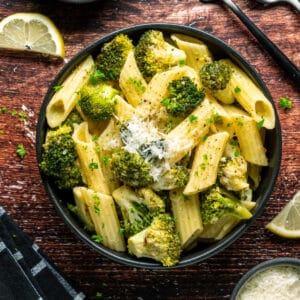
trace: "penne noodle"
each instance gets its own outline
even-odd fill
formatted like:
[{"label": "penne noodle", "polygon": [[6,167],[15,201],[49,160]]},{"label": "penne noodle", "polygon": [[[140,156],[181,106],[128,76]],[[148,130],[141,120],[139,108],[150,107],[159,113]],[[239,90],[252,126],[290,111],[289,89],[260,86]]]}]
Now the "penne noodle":
[{"label": "penne noodle", "polygon": [[83,196],[83,190],[86,188],[82,187],[76,187],[74,188],[73,189],[73,194],[75,202],[77,209],[77,214],[79,218],[84,224],[86,228],[90,231],[94,231],[95,229],[93,222],[90,215],[88,207]]},{"label": "penne noodle", "polygon": [[48,124],[52,129],[60,125],[64,121],[75,106],[79,96],[78,92],[88,80],[90,75],[94,69],[94,61],[92,56],[88,56],[71,74],[61,85],[61,89],[54,94],[47,107],[46,112],[46,117]]},{"label": "penne noodle", "polygon": [[75,125],[74,128],[73,139],[75,143],[76,149],[78,156],[80,165],[84,178],[87,183],[88,187],[96,191],[105,194],[110,194],[109,188],[107,182],[108,179],[104,177],[99,158],[95,149],[95,143],[93,142],[89,132],[88,131],[88,126],[86,122],[84,122],[79,125]]},{"label": "penne noodle", "polygon": [[178,162],[196,146],[206,135],[209,131],[209,121],[212,115],[212,108],[207,99],[206,99],[192,112],[193,120],[196,120],[191,122],[190,116],[185,119],[169,133],[165,136],[169,144],[169,154],[167,158],[168,164],[172,165]]},{"label": "penne noodle", "polygon": [[171,38],[175,43],[179,49],[185,51],[186,55],[186,64],[191,67],[195,69],[196,72],[199,72],[200,68],[205,64],[207,63],[211,63],[213,59],[213,57],[211,53],[206,44],[199,40],[199,39],[187,36],[183,34],[173,34],[172,33]]},{"label": "penne noodle", "polygon": [[169,193],[171,203],[171,207],[175,221],[176,227],[180,237],[181,243],[183,249],[191,249],[191,245],[196,245],[201,233],[203,229],[202,221],[200,211],[200,205],[198,195],[193,195],[188,197],[183,195],[183,189],[177,189],[179,190],[174,190]]},{"label": "penne noodle", "polygon": [[120,231],[120,224],[117,213],[115,205],[113,198],[109,195],[103,194],[87,188],[82,188],[81,192],[81,196],[84,200],[88,207],[91,218],[95,227],[95,230],[100,239],[102,239],[101,243],[105,246],[113,250],[117,251],[122,252],[126,251],[126,248],[123,235]]},{"label": "penne noodle", "polygon": [[217,173],[219,162],[221,158],[225,148],[229,135],[227,132],[221,132],[208,136],[204,142],[202,142],[196,147],[189,180],[183,192],[186,195],[193,195],[203,191],[215,184],[217,177]]},{"label": "penne noodle", "polygon": [[240,147],[242,156],[250,163],[255,164],[261,166],[268,166],[268,160],[266,156],[266,150],[264,147],[260,133],[256,122],[251,118],[244,116],[235,116],[233,122],[235,131]]},{"label": "penne noodle", "polygon": [[128,56],[124,65],[121,71],[119,81],[119,85],[127,101],[135,108],[140,102],[143,94],[147,88],[147,84],[137,66],[134,55],[134,51],[131,51]]},{"label": "penne noodle", "polygon": [[270,101],[266,97],[263,93],[253,82],[244,71],[243,71],[230,60],[228,59],[223,59],[221,61],[231,66],[233,71],[232,74],[231,83],[235,97],[239,103],[253,118],[257,123],[264,119],[263,126],[268,129],[273,129],[275,126],[275,115],[274,110]]},{"label": "penne noodle", "polygon": [[119,95],[118,95],[116,96],[115,97],[116,102],[115,109],[115,117],[119,122],[123,122],[132,118],[136,113],[136,109]]}]

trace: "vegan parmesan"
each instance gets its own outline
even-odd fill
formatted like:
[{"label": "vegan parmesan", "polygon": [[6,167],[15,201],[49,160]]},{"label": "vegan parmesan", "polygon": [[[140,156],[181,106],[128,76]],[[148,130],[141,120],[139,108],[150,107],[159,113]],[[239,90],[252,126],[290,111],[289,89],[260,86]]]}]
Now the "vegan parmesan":
[{"label": "vegan parmesan", "polygon": [[276,266],[274,267],[270,267],[256,274],[249,279],[243,286],[238,294],[236,300],[293,300],[300,299],[300,267],[284,266]]}]

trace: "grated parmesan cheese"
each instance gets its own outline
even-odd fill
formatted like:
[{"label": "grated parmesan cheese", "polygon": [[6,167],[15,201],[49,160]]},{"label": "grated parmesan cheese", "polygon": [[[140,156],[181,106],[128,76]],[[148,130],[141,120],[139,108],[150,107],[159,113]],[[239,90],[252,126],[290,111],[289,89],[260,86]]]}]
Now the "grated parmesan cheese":
[{"label": "grated parmesan cheese", "polygon": [[293,300],[300,299],[300,268],[293,267],[287,266],[278,266],[274,267],[270,267],[260,272],[252,277],[246,282],[237,296],[236,300]]}]

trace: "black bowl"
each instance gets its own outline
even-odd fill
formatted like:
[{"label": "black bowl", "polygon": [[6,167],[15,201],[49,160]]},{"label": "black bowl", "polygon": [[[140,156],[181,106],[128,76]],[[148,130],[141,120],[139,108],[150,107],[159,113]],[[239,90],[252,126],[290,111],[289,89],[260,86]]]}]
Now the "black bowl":
[{"label": "black bowl", "polygon": [[238,283],[235,287],[233,291],[230,299],[232,300],[236,300],[243,288],[245,284],[255,276],[260,273],[270,268],[282,266],[285,267],[295,267],[300,270],[300,259],[294,258],[282,257],[278,257],[280,258],[276,258],[265,261],[259,264],[252,268],[246,273],[242,276]]},{"label": "black bowl", "polygon": [[[54,93],[53,87],[61,84],[74,68],[77,65],[89,54],[96,56],[102,46],[116,35],[122,33],[129,35],[133,40],[137,40],[144,31],[151,29],[157,29],[167,34],[172,33],[179,33],[189,35],[200,39],[207,44],[216,59],[224,58],[226,57],[231,59],[244,70],[261,89],[266,96],[271,102],[275,111],[276,125],[273,130],[268,130],[266,136],[266,144],[270,165],[262,169],[262,180],[258,188],[254,194],[254,199],[257,203],[253,213],[251,220],[241,223],[230,232],[226,237],[219,241],[212,244],[202,245],[188,253],[183,254],[179,263],[175,267],[182,267],[203,261],[220,252],[237,240],[249,227],[262,211],[272,192],[280,166],[281,156],[281,131],[278,116],[270,94],[262,80],[255,70],[251,66],[239,53],[224,42],[216,37],[197,29],[176,24],[154,23],[143,24],[119,30],[109,34],[92,43],[76,55],[66,64],[53,81],[46,95],[40,111],[37,128],[37,141],[36,145],[38,162],[41,163],[42,145],[44,142],[47,128],[47,124],[45,116],[46,108],[50,100]],[[94,242],[90,238],[89,234],[85,231],[80,223],[66,207],[66,200],[73,196],[70,194],[66,194],[59,192],[52,181],[51,181],[41,173],[42,179],[46,190],[55,207],[65,222],[78,237],[101,254],[117,262],[126,264],[131,266],[155,269],[163,268],[159,263],[146,259],[137,259],[125,253],[118,253]]]}]

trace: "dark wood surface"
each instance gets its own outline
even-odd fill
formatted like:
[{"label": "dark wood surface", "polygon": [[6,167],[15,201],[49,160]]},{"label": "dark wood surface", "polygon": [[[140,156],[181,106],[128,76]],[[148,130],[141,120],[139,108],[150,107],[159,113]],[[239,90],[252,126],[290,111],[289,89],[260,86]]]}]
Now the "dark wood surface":
[{"label": "dark wood surface", "polygon": [[[220,4],[205,5],[196,0],[177,1],[173,0],[138,0],[102,1],[87,5],[74,5],[53,1],[0,0],[0,19],[17,12],[40,12],[50,17],[62,32],[65,41],[66,61],[92,41],[112,31],[131,25],[147,22],[169,22],[187,25],[204,30],[217,36],[238,50],[260,73],[276,104],[282,126],[283,148],[281,169],[276,186],[268,203],[261,215],[241,238],[223,252],[201,263],[182,269],[155,271],[133,268],[115,263],[98,254],[76,238],[58,216],[43,187],[36,162],[35,143],[35,132],[39,109],[49,85],[64,64],[57,64],[35,59],[0,56],[0,107],[7,107],[8,113],[0,113],[0,202],[24,231],[42,248],[45,253],[71,282],[93,300],[97,292],[103,293],[103,299],[228,299],[235,285],[243,274],[251,267],[265,260],[279,256],[300,257],[300,242],[277,237],[266,230],[265,225],[272,219],[299,188],[300,162],[300,109],[300,95],[295,83],[288,79],[284,73],[231,12]],[[300,15],[288,5],[266,8],[252,0],[235,0],[240,7],[282,50],[296,65],[300,68]],[[293,108],[287,112],[279,108],[278,101],[281,96],[289,96],[293,101]],[[23,143],[29,154],[21,161],[16,154],[16,148],[19,143]],[[18,111],[26,110],[28,117],[25,122],[19,121],[17,117],[12,117],[10,113],[14,109]]]}]

